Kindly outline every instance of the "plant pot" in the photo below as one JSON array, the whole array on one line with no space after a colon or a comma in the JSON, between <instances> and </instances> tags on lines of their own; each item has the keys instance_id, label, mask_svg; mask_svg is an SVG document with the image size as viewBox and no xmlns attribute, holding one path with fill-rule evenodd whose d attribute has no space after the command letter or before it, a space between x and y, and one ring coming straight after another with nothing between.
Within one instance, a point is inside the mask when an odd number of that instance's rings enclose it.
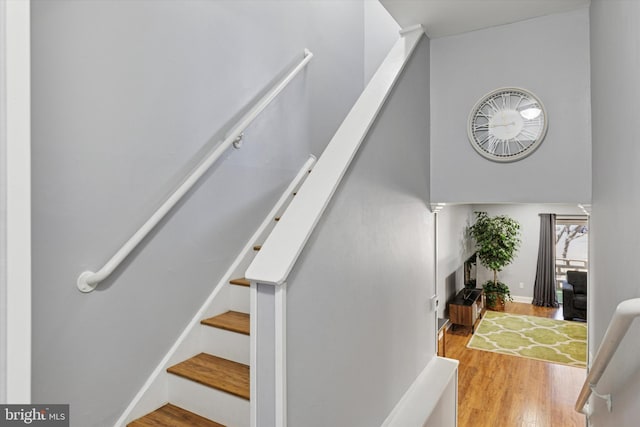
<instances>
[{"instance_id":1,"label":"plant pot","mask_svg":"<svg viewBox=\"0 0 640 427\"><path fill-rule=\"evenodd\" d=\"M505 301L505 295L501 293L493 292L486 292L485 294L487 310L488 309L495 311L504 311L506 302Z\"/></svg>"}]
</instances>

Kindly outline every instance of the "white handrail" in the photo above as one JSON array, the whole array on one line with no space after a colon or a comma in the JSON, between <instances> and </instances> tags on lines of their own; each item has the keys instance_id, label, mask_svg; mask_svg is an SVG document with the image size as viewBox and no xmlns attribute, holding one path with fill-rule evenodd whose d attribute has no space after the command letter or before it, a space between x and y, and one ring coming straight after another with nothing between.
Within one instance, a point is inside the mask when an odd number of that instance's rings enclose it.
<instances>
[{"instance_id":1,"label":"white handrail","mask_svg":"<svg viewBox=\"0 0 640 427\"><path fill-rule=\"evenodd\" d=\"M575 410L590 416L592 411L587 402L594 390L630 326L634 319L640 316L640 298L636 298L623 301L617 307L606 331L586 379L575 404Z\"/></svg>"},{"instance_id":2,"label":"white handrail","mask_svg":"<svg viewBox=\"0 0 640 427\"><path fill-rule=\"evenodd\" d=\"M101 269L96 272L88 271L81 273L77 280L77 288L83 292L90 292L94 290L98 283L110 275L130 253L207 171L238 138L244 130L275 98L311 59L313 55L309 50L305 48L303 60L248 111L236 124L226 136L224 140L193 170L181 184L156 211Z\"/></svg>"}]
</instances>

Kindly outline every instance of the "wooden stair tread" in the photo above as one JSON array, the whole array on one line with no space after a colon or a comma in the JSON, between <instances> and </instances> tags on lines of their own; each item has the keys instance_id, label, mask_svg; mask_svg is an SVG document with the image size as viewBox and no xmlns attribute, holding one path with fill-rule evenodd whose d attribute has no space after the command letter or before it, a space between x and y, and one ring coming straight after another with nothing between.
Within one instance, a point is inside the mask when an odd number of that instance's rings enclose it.
<instances>
[{"instance_id":1,"label":"wooden stair tread","mask_svg":"<svg viewBox=\"0 0 640 427\"><path fill-rule=\"evenodd\" d=\"M196 414L171 404L167 404L150 413L127 424L127 427L226 427L223 425L215 422Z\"/></svg>"},{"instance_id":2,"label":"wooden stair tread","mask_svg":"<svg viewBox=\"0 0 640 427\"><path fill-rule=\"evenodd\" d=\"M199 383L203 385L218 389L239 397L249 400L250 393L249 380L249 366L204 353L200 354L168 368L168 372Z\"/></svg>"},{"instance_id":3,"label":"wooden stair tread","mask_svg":"<svg viewBox=\"0 0 640 427\"><path fill-rule=\"evenodd\" d=\"M250 281L245 278L236 278L238 279L234 279L230 280L230 283L234 285L236 285L248 287L250 286Z\"/></svg>"},{"instance_id":4,"label":"wooden stair tread","mask_svg":"<svg viewBox=\"0 0 640 427\"><path fill-rule=\"evenodd\" d=\"M250 335L250 319L249 314L233 311L228 311L228 312L206 319L202 320L201 324L226 330L246 335Z\"/></svg>"}]
</instances>

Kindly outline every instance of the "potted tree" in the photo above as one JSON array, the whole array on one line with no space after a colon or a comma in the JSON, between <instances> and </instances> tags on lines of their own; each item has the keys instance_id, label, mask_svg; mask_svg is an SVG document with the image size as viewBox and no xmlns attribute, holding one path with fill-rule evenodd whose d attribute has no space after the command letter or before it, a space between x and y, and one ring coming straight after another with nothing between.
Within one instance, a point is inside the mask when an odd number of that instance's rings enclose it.
<instances>
[{"instance_id":1,"label":"potted tree","mask_svg":"<svg viewBox=\"0 0 640 427\"><path fill-rule=\"evenodd\" d=\"M520 226L518 222L507 216L503 215L489 217L486 212L476 212L476 221L470 228L470 233L476 243L477 256L482 265L493 271L493 280L486 281L483 285L487 306L487 308L495 310L504 310L505 302L512 301L509 288L506 284L498 281L498 272L513 261L520 243Z\"/></svg>"}]
</instances>

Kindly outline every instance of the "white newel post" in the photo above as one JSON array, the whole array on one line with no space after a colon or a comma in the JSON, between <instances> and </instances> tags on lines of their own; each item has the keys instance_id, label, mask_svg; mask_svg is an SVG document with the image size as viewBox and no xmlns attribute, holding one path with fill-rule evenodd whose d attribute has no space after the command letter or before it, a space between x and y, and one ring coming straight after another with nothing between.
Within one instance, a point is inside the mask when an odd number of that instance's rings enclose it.
<instances>
[{"instance_id":1,"label":"white newel post","mask_svg":"<svg viewBox=\"0 0 640 427\"><path fill-rule=\"evenodd\" d=\"M259 283L252 283L251 288L251 385L251 427L286 427L286 283L278 285Z\"/></svg>"}]
</instances>

